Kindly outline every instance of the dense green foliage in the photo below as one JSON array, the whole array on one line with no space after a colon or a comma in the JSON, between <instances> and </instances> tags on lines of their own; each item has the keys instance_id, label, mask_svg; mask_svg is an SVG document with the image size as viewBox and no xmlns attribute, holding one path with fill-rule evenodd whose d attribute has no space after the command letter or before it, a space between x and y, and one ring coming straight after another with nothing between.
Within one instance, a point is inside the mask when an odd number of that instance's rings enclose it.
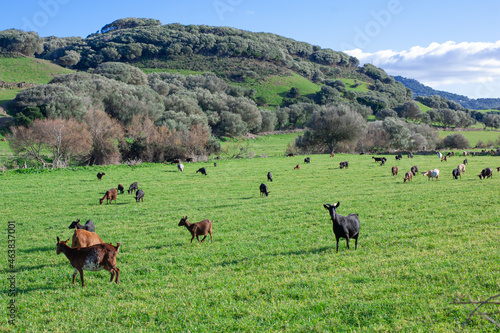
<instances>
[{"instance_id":1,"label":"dense green foliage","mask_svg":"<svg viewBox=\"0 0 500 333\"><path fill-rule=\"evenodd\" d=\"M483 300L498 293L500 227L497 222L500 204L498 197L499 177L479 181L477 175L482 168L497 166L497 157L470 157L466 173L458 180L452 180L451 171L463 158L455 157L442 164L436 156L420 156L395 162L393 156L387 156L391 162L382 167L367 155L340 155L333 158L323 155L311 156L311 164L302 164L303 156L219 161L217 168L211 163L187 164L183 173L177 172L175 165L116 166L70 169L35 174L29 169L1 174L4 199L0 204L4 220L16 221L16 327L9 327L5 319L0 325L2 331L103 332L112 329L122 331L184 331L387 332L450 332L464 327L465 332L495 332L494 326L478 316L466 321L471 307L453 303L457 300ZM84 271L86 287L70 285L73 269L64 255L55 254L56 236L66 239L73 235L67 226L77 218L83 220L92 219L101 238L107 242L122 242L116 263L121 270L120 285L109 284L109 273ZM338 201L340 214L358 213L361 221L358 249L347 251L344 239L337 254L329 214L321 205ZM192 223L207 218L214 220L214 243L189 244L190 235L186 229L176 225L184 214ZM137 204L130 194L119 195L117 204L99 205L98 200L106 190L120 183L127 186L135 180L145 192L144 203ZM441 168L439 181L429 181L419 173L411 183L403 183L402 173L413 165L418 165L421 170ZM258 185L266 180L267 171L273 171L274 183L268 183L271 192L268 198L259 196ZM392 164L401 167L397 178L389 175ZM349 169L339 170L338 161L350 161ZM207 167L208 177L194 173L201 166ZM3 305L10 301L5 291L0 296ZM100 182L95 178L98 171L107 173ZM10 272L2 271L4 285ZM7 236L0 242L6 250ZM291 170L300 162L301 170Z\"/></svg>"}]
</instances>

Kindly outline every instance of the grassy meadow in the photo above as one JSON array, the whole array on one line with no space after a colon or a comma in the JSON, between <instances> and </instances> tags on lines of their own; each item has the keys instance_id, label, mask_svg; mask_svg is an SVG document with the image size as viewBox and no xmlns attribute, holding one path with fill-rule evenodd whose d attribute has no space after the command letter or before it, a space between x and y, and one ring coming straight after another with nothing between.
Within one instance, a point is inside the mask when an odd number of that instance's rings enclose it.
<instances>
[{"instance_id":1,"label":"grassy meadow","mask_svg":"<svg viewBox=\"0 0 500 333\"><path fill-rule=\"evenodd\" d=\"M64 68L46 60L38 59L27 57L6 57L0 56L0 80L8 82L24 82L41 84L45 84L51 81L56 76L62 74L72 73L75 71Z\"/></svg>"},{"instance_id":2,"label":"grassy meadow","mask_svg":"<svg viewBox=\"0 0 500 333\"><path fill-rule=\"evenodd\" d=\"M437 156L422 156L396 161L390 155L385 166L375 163L369 155L337 155L333 159L326 155L311 155L311 164L302 164L304 156L222 160L214 168L213 161L186 165L183 173L177 172L175 165L149 164L130 166L85 167L30 174L30 169L6 172L0 175L3 198L0 208L4 221L15 221L16 251L16 326L6 324L9 285L6 278L14 273L2 269L1 299L4 319L0 325L0 331L51 332L106 332L111 329L123 332L171 331L176 332L277 332L449 332L463 328L465 332L494 332L494 326L479 317L466 321L471 306L452 303L461 297L482 300L498 293L500 270L499 177L495 171L492 179L481 180L476 176L482 168L500 166L498 158L489 156L471 157L462 179L452 180L451 172L464 158L454 156L447 162L440 162ZM68 225L75 219L94 221L97 233L105 242L122 243L117 259L121 284L109 284L109 272L84 272L86 285L83 289L78 276L76 285L71 284L73 269L64 255L55 255L56 236L66 239L73 235ZM340 214L358 213L361 221L358 249L347 250L345 240L341 240L339 252L335 253L335 240L329 215L322 204L338 202ZM214 242L190 243L189 231L176 225L184 214L193 223L209 217L213 222ZM136 203L132 194L119 194L117 203L99 205L98 201L107 189L123 184L126 188L135 180L145 192L144 203ZM414 164L422 170L439 167L441 174L439 181L430 181L419 173L411 183L403 183L403 175ZM1 238L3 267L7 267L7 236ZM270 189L270 197L260 197L258 187L264 181ZM393 178L389 171L394 164L400 167L400 174ZM349 169L339 170L338 162L349 160ZM194 172L203 165L207 168L207 177ZM107 173L100 182L95 175L99 170ZM273 172L273 183L266 181L267 171ZM301 170L292 170L297 163Z\"/></svg>"}]
</instances>

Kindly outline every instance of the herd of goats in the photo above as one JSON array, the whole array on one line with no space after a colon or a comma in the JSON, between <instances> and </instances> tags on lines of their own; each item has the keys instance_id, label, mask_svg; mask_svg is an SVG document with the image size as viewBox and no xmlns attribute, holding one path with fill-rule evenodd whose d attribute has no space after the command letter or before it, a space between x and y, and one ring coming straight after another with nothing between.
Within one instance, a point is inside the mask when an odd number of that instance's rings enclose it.
<instances>
[{"instance_id":1,"label":"herd of goats","mask_svg":"<svg viewBox=\"0 0 500 333\"><path fill-rule=\"evenodd\" d=\"M116 265L116 257L119 251L120 243L114 246L110 243L104 243L100 237L95 233L95 226L92 220L88 220L85 225L80 224L80 219L72 222L69 228L74 230L71 247L67 245L68 240L62 241L57 237L56 254L64 253L75 270L73 276L73 284L75 284L76 274L80 274L81 282L84 287L83 270L94 271L105 269L110 272L111 276L110 282L119 283L119 269ZM333 225L333 230L336 240L336 251L338 252L340 238L346 239L347 249L350 249L350 239L355 239L355 249L357 249L357 243L360 227L360 222L357 214L341 215L336 212L341 202L334 204L323 204L324 208L329 212ZM206 219L196 223L191 223L187 220L187 216L183 216L178 225L186 227L192 235L191 244L195 237L201 244L209 234L212 242L212 221ZM108 204L117 199L118 190L122 195L126 189L120 183L117 188L113 188L107 191L99 201L101 205L106 199ZM134 182L129 186L128 194L135 193L136 202L143 201L144 191L138 188L138 183ZM452 173L453 179L458 179L464 171L468 161L466 157ZM419 172L417 164L405 173L404 182L409 181ZM439 169L432 169L421 173L429 179L439 179ZM492 177L493 168L484 168L478 176L483 179ZM260 195L268 196L270 192L266 184L262 183L260 187ZM382 166L387 161L387 157L371 157L376 162L380 162ZM446 161L453 153L444 154L437 153L441 161ZM340 169L348 168L348 161L339 162ZM398 174L399 168L395 165L391 170L393 177ZM195 172L207 176L206 168L202 167ZM182 172L184 168L183 163L177 162L177 169ZM268 181L272 182L273 178L270 171L267 175ZM100 181L105 173L98 172L97 177ZM402 159L402 153L395 156L396 160ZM303 163L310 163L310 158L306 157ZM301 169L298 163L293 169ZM406 157L413 158L413 154L409 153ZM462 154L467 157L467 151ZM199 236L204 236L200 241ZM500 171L499 166L496 171Z\"/></svg>"}]
</instances>

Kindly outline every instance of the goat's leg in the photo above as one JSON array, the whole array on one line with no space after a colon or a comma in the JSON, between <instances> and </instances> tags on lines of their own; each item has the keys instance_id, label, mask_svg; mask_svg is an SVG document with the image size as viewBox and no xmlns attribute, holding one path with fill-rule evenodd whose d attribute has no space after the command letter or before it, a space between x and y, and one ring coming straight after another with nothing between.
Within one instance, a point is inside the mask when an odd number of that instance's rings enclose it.
<instances>
[{"instance_id":1,"label":"goat's leg","mask_svg":"<svg viewBox=\"0 0 500 333\"><path fill-rule=\"evenodd\" d=\"M195 234L193 233L191 240L191 244L194 238L195 238Z\"/></svg>"},{"instance_id":2,"label":"goat's leg","mask_svg":"<svg viewBox=\"0 0 500 333\"><path fill-rule=\"evenodd\" d=\"M199 237L196 233L196 238L200 244L200 242Z\"/></svg>"},{"instance_id":3,"label":"goat's leg","mask_svg":"<svg viewBox=\"0 0 500 333\"><path fill-rule=\"evenodd\" d=\"M348 235L346 238L347 249L350 250L349 241L350 240Z\"/></svg>"},{"instance_id":4,"label":"goat's leg","mask_svg":"<svg viewBox=\"0 0 500 333\"><path fill-rule=\"evenodd\" d=\"M356 236L355 241L355 250L357 250L357 248L358 236Z\"/></svg>"},{"instance_id":5,"label":"goat's leg","mask_svg":"<svg viewBox=\"0 0 500 333\"><path fill-rule=\"evenodd\" d=\"M110 282L113 282L113 280L115 276L115 272L114 268L111 268L109 271L111 275Z\"/></svg>"},{"instance_id":6,"label":"goat's leg","mask_svg":"<svg viewBox=\"0 0 500 333\"><path fill-rule=\"evenodd\" d=\"M209 233L210 235L211 243L213 243L212 232L210 229Z\"/></svg>"},{"instance_id":7,"label":"goat's leg","mask_svg":"<svg viewBox=\"0 0 500 333\"><path fill-rule=\"evenodd\" d=\"M81 281L82 283L82 287L84 287L84 279L83 272L83 268L81 268L79 269Z\"/></svg>"},{"instance_id":8,"label":"goat's leg","mask_svg":"<svg viewBox=\"0 0 500 333\"><path fill-rule=\"evenodd\" d=\"M339 244L339 237L336 237L336 251L338 254Z\"/></svg>"},{"instance_id":9,"label":"goat's leg","mask_svg":"<svg viewBox=\"0 0 500 333\"><path fill-rule=\"evenodd\" d=\"M73 276L73 284L75 284L76 276L78 272L79 271L75 268Z\"/></svg>"},{"instance_id":10,"label":"goat's leg","mask_svg":"<svg viewBox=\"0 0 500 333\"><path fill-rule=\"evenodd\" d=\"M120 270L119 268L115 266L116 276L115 282L118 284L119 284L119 276Z\"/></svg>"},{"instance_id":11,"label":"goat's leg","mask_svg":"<svg viewBox=\"0 0 500 333\"><path fill-rule=\"evenodd\" d=\"M205 239L207 236L208 235L204 235L204 237L201 241L201 243L203 243Z\"/></svg>"}]
</instances>

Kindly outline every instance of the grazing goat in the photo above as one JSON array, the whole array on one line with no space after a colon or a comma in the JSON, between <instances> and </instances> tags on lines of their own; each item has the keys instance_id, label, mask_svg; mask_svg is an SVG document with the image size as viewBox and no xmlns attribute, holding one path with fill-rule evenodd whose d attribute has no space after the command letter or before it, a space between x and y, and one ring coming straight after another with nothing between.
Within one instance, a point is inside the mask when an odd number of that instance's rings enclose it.
<instances>
[{"instance_id":1,"label":"grazing goat","mask_svg":"<svg viewBox=\"0 0 500 333\"><path fill-rule=\"evenodd\" d=\"M399 154L395 156L396 161L397 160L401 160L402 159L402 155L400 152Z\"/></svg>"},{"instance_id":2,"label":"grazing goat","mask_svg":"<svg viewBox=\"0 0 500 333\"><path fill-rule=\"evenodd\" d=\"M268 188L266 184L262 183L261 182L260 189L260 194L261 196L264 195L267 197L270 192L269 190L268 192Z\"/></svg>"},{"instance_id":3,"label":"grazing goat","mask_svg":"<svg viewBox=\"0 0 500 333\"><path fill-rule=\"evenodd\" d=\"M137 182L133 182L129 187L128 192L128 194L130 194L137 190L138 190L138 184Z\"/></svg>"},{"instance_id":4,"label":"grazing goat","mask_svg":"<svg viewBox=\"0 0 500 333\"><path fill-rule=\"evenodd\" d=\"M422 173L424 176L428 176L428 180L430 180L432 178L436 178L434 179L438 180L439 174L439 169L431 169L433 170L429 170Z\"/></svg>"},{"instance_id":5,"label":"grazing goat","mask_svg":"<svg viewBox=\"0 0 500 333\"><path fill-rule=\"evenodd\" d=\"M384 156L381 161L381 165L380 163L381 166L384 165L387 160Z\"/></svg>"},{"instance_id":6,"label":"grazing goat","mask_svg":"<svg viewBox=\"0 0 500 333\"><path fill-rule=\"evenodd\" d=\"M439 159L442 159L443 155L441 152L436 153L438 154Z\"/></svg>"},{"instance_id":7,"label":"grazing goat","mask_svg":"<svg viewBox=\"0 0 500 333\"><path fill-rule=\"evenodd\" d=\"M460 173L465 173L466 167L465 169L465 164L459 164L457 167L458 170L459 168Z\"/></svg>"},{"instance_id":8,"label":"grazing goat","mask_svg":"<svg viewBox=\"0 0 500 333\"><path fill-rule=\"evenodd\" d=\"M210 234L211 240L212 244L213 243L212 234L212 221L206 219L202 221L195 223L191 224L187 219L187 216L183 216L183 217L178 224L178 226L186 226L186 227L190 232L192 236L191 240L191 244L195 236L197 239L199 243L200 241L198 237L203 235L205 237L201 240L201 244L204 241L207 236L207 234Z\"/></svg>"},{"instance_id":9,"label":"grazing goat","mask_svg":"<svg viewBox=\"0 0 500 333\"><path fill-rule=\"evenodd\" d=\"M391 172L392 170L392 175L395 176L397 176L399 169L397 166L393 166Z\"/></svg>"},{"instance_id":10,"label":"grazing goat","mask_svg":"<svg viewBox=\"0 0 500 333\"><path fill-rule=\"evenodd\" d=\"M82 229L91 232L95 232L95 226L93 221L92 220L88 220L85 225L82 225L78 222L80 222L80 219L74 221L70 224L69 229Z\"/></svg>"},{"instance_id":11,"label":"grazing goat","mask_svg":"<svg viewBox=\"0 0 500 333\"><path fill-rule=\"evenodd\" d=\"M454 179L458 179L458 177L459 175L461 179L461 172L459 168L454 169L452 171L452 175Z\"/></svg>"},{"instance_id":12,"label":"grazing goat","mask_svg":"<svg viewBox=\"0 0 500 333\"><path fill-rule=\"evenodd\" d=\"M64 253L70 262L70 263L80 274L82 285L84 287L84 283L83 270L96 271L104 269L110 272L111 276L110 282L112 282L116 275L115 283L119 283L119 276L120 270L116 266L116 259L121 243L117 243L116 247L111 244L103 243L81 248L71 248L66 244L69 239L65 241L61 241L57 236L57 241L56 254ZM76 273L73 274L73 284L75 284L76 277Z\"/></svg>"},{"instance_id":13,"label":"grazing goat","mask_svg":"<svg viewBox=\"0 0 500 333\"><path fill-rule=\"evenodd\" d=\"M201 174L206 176L207 175L206 170L204 167L201 168L196 171L196 173L200 172Z\"/></svg>"},{"instance_id":14,"label":"grazing goat","mask_svg":"<svg viewBox=\"0 0 500 333\"><path fill-rule=\"evenodd\" d=\"M98 172L97 176L98 180L102 180L100 179L106 174L103 172L104 173Z\"/></svg>"},{"instance_id":15,"label":"grazing goat","mask_svg":"<svg viewBox=\"0 0 500 333\"><path fill-rule=\"evenodd\" d=\"M375 162L382 162L385 157L373 157L372 155L372 160L373 158Z\"/></svg>"},{"instance_id":16,"label":"grazing goat","mask_svg":"<svg viewBox=\"0 0 500 333\"><path fill-rule=\"evenodd\" d=\"M288 157L292 157L295 155L293 153L289 153L285 156Z\"/></svg>"},{"instance_id":17,"label":"grazing goat","mask_svg":"<svg viewBox=\"0 0 500 333\"><path fill-rule=\"evenodd\" d=\"M480 179L490 178L491 177L492 179L493 172L492 168L487 168L483 169L479 175L478 175Z\"/></svg>"},{"instance_id":18,"label":"grazing goat","mask_svg":"<svg viewBox=\"0 0 500 333\"><path fill-rule=\"evenodd\" d=\"M298 163L294 168L294 170L296 170L300 169L300 165Z\"/></svg>"},{"instance_id":19,"label":"grazing goat","mask_svg":"<svg viewBox=\"0 0 500 333\"><path fill-rule=\"evenodd\" d=\"M108 204L114 200L116 205L117 193L117 189L115 188L111 188L113 189L108 190L103 197L103 198L100 199L101 206L106 198L107 205Z\"/></svg>"},{"instance_id":20,"label":"grazing goat","mask_svg":"<svg viewBox=\"0 0 500 333\"><path fill-rule=\"evenodd\" d=\"M192 158L187 158L186 161L188 163L193 163L194 161L194 159Z\"/></svg>"},{"instance_id":21,"label":"grazing goat","mask_svg":"<svg viewBox=\"0 0 500 333\"><path fill-rule=\"evenodd\" d=\"M177 164L177 167L178 171L183 172L184 166L182 163L178 163L180 164Z\"/></svg>"},{"instance_id":22,"label":"grazing goat","mask_svg":"<svg viewBox=\"0 0 500 333\"><path fill-rule=\"evenodd\" d=\"M463 151L463 155L464 157L467 156L467 151Z\"/></svg>"},{"instance_id":23,"label":"grazing goat","mask_svg":"<svg viewBox=\"0 0 500 333\"><path fill-rule=\"evenodd\" d=\"M466 159L468 158L464 159L463 164L466 165L468 164L468 159Z\"/></svg>"},{"instance_id":24,"label":"grazing goat","mask_svg":"<svg viewBox=\"0 0 500 333\"><path fill-rule=\"evenodd\" d=\"M413 158L413 156L414 158L413 153L410 152L407 156L407 158Z\"/></svg>"},{"instance_id":25,"label":"grazing goat","mask_svg":"<svg viewBox=\"0 0 500 333\"><path fill-rule=\"evenodd\" d=\"M495 168L497 169L497 172L500 172L500 167Z\"/></svg>"},{"instance_id":26,"label":"grazing goat","mask_svg":"<svg viewBox=\"0 0 500 333\"><path fill-rule=\"evenodd\" d=\"M412 171L409 171L405 173L404 182L404 183L408 180L410 183L412 179L412 178L414 175Z\"/></svg>"},{"instance_id":27,"label":"grazing goat","mask_svg":"<svg viewBox=\"0 0 500 333\"><path fill-rule=\"evenodd\" d=\"M338 252L340 238L345 238L347 243L347 249L350 249L349 242L351 238L355 239L355 249L357 249L357 243L360 227L360 222L357 214L350 214L346 217L336 213L336 209L339 207L340 203L338 201L337 204L332 205L330 204L323 204L324 208L328 210L330 214L333 224L333 231L335 235L336 239L336 251Z\"/></svg>"},{"instance_id":28,"label":"grazing goat","mask_svg":"<svg viewBox=\"0 0 500 333\"><path fill-rule=\"evenodd\" d=\"M446 161L447 161L447 156L443 155L441 158L441 162Z\"/></svg>"},{"instance_id":29,"label":"grazing goat","mask_svg":"<svg viewBox=\"0 0 500 333\"><path fill-rule=\"evenodd\" d=\"M144 195L144 191L142 189L138 189L137 193L136 191L136 196L135 198L137 203L141 201L143 202Z\"/></svg>"},{"instance_id":30,"label":"grazing goat","mask_svg":"<svg viewBox=\"0 0 500 333\"><path fill-rule=\"evenodd\" d=\"M214 162L214 167L217 167L217 162Z\"/></svg>"},{"instance_id":31,"label":"grazing goat","mask_svg":"<svg viewBox=\"0 0 500 333\"><path fill-rule=\"evenodd\" d=\"M414 176L419 172L418 167L417 165L413 166L412 166L410 171L412 172Z\"/></svg>"},{"instance_id":32,"label":"grazing goat","mask_svg":"<svg viewBox=\"0 0 500 333\"><path fill-rule=\"evenodd\" d=\"M304 160L304 163L310 163L310 157L306 157Z\"/></svg>"},{"instance_id":33,"label":"grazing goat","mask_svg":"<svg viewBox=\"0 0 500 333\"><path fill-rule=\"evenodd\" d=\"M118 192L119 190L121 195L122 194L124 193L124 188L122 184L119 184L117 188Z\"/></svg>"},{"instance_id":34,"label":"grazing goat","mask_svg":"<svg viewBox=\"0 0 500 333\"><path fill-rule=\"evenodd\" d=\"M340 167L340 169L347 168L348 168L348 161L344 161L339 163Z\"/></svg>"},{"instance_id":35,"label":"grazing goat","mask_svg":"<svg viewBox=\"0 0 500 333\"><path fill-rule=\"evenodd\" d=\"M267 178L271 183L273 180L271 172L268 172L267 174Z\"/></svg>"},{"instance_id":36,"label":"grazing goat","mask_svg":"<svg viewBox=\"0 0 500 333\"><path fill-rule=\"evenodd\" d=\"M335 153L333 151L330 155L330 157L334 157L335 155Z\"/></svg>"}]
</instances>

